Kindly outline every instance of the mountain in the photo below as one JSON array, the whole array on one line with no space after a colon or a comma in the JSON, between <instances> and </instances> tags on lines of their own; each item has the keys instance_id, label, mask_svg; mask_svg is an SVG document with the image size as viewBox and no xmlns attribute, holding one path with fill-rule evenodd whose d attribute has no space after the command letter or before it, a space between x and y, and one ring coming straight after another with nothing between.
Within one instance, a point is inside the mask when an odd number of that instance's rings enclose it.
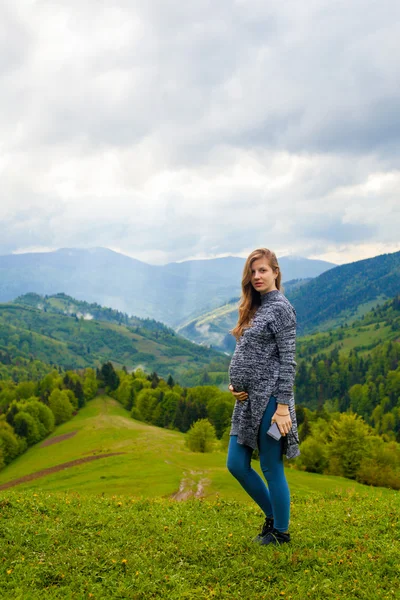
<instances>
[{"instance_id":1,"label":"mountain","mask_svg":"<svg viewBox=\"0 0 400 600\"><path fill-rule=\"evenodd\" d=\"M305 285L290 291L287 296L297 310L298 332L301 334L327 330L353 320L365 313L369 310L400 293L400 251L335 267L313 279Z\"/></svg>"},{"instance_id":2,"label":"mountain","mask_svg":"<svg viewBox=\"0 0 400 600\"><path fill-rule=\"evenodd\" d=\"M29 361L40 361L38 368L42 370L42 363L60 366L66 369L74 369L86 367L99 367L103 362L111 361L120 368L124 365L130 370L140 366L148 372L154 371L166 378L170 374L184 385L194 385L200 383L203 371L208 371L221 378L227 378L228 358L215 350L195 344L176 334L171 328L153 320L131 319L126 325L115 310L114 315L107 309L96 309L101 320L85 309L85 313L77 313L64 314L60 305L67 302L66 297L55 298L51 301L44 299L35 306L31 305L38 299L31 295L25 299L20 297L19 302L0 304L0 374L11 369L13 377L17 377L17 368ZM72 297L68 302L73 303Z\"/></svg>"},{"instance_id":3,"label":"mountain","mask_svg":"<svg viewBox=\"0 0 400 600\"><path fill-rule=\"evenodd\" d=\"M308 364L316 357L326 356L339 349L342 356L354 351L360 356L368 354L375 348L387 342L400 343L400 294L369 311L348 324L330 330L298 337L296 345L296 352L300 360L306 360ZM393 369L397 366L393 364Z\"/></svg>"},{"instance_id":4,"label":"mountain","mask_svg":"<svg viewBox=\"0 0 400 600\"><path fill-rule=\"evenodd\" d=\"M371 309L400 293L400 252L397 252L334 267L312 279L286 282L284 286L284 293L297 310L298 335L328 330L353 321ZM208 344L227 352L232 352L235 346L235 339L228 333L236 324L238 316L238 298L232 298L229 302L186 321L176 328L180 334L195 342Z\"/></svg>"},{"instance_id":5,"label":"mountain","mask_svg":"<svg viewBox=\"0 0 400 600\"><path fill-rule=\"evenodd\" d=\"M52 295L62 292L77 299L110 307L137 317L149 317L175 327L196 316L217 307L240 294L240 283L245 259L236 257L168 263L162 266L151 265L104 248L81 249L68 248L46 253L32 253L0 256L0 302L8 302L26 293L32 292L42 295ZM279 258L285 281L314 277L334 266L330 263L293 256Z\"/></svg>"}]
</instances>

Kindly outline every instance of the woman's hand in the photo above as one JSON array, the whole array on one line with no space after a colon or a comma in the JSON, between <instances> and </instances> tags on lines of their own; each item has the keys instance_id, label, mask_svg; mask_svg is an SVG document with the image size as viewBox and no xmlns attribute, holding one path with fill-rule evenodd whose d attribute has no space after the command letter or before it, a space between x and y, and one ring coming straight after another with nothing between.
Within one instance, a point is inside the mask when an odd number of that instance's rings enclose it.
<instances>
[{"instance_id":1,"label":"woman's hand","mask_svg":"<svg viewBox=\"0 0 400 600\"><path fill-rule=\"evenodd\" d=\"M243 391L244 392L239 392L235 391L232 385L233 384L229 384L228 388L232 393L237 400L241 402L245 401L248 397L248 393Z\"/></svg>"},{"instance_id":2,"label":"woman's hand","mask_svg":"<svg viewBox=\"0 0 400 600\"><path fill-rule=\"evenodd\" d=\"M274 414L271 420L271 423L276 422L280 431L280 433L284 436L289 432L292 426L292 423L289 411L287 408L287 413L279 407Z\"/></svg>"}]
</instances>

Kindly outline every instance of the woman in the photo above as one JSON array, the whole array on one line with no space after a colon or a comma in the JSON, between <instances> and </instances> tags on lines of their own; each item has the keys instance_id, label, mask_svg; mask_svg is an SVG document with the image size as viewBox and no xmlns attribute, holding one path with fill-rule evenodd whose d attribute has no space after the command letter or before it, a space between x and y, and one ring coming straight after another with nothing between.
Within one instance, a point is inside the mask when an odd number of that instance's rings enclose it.
<instances>
[{"instance_id":1,"label":"woman","mask_svg":"<svg viewBox=\"0 0 400 600\"><path fill-rule=\"evenodd\" d=\"M237 326L230 332L236 337L237 343L229 368L230 382L229 388L236 399L232 417L227 463L230 472L259 506L266 516L261 534L255 539L262 544L279 544L289 542L290 494L284 471L283 454L289 459L300 455L293 391L295 373L296 311L281 291L281 274L276 256L273 252L265 248L253 250L245 263L242 280L242 295ZM261 469L268 483L268 489L260 476L251 467L252 451L258 447ZM278 441L266 433L275 421L282 436Z\"/></svg>"}]
</instances>

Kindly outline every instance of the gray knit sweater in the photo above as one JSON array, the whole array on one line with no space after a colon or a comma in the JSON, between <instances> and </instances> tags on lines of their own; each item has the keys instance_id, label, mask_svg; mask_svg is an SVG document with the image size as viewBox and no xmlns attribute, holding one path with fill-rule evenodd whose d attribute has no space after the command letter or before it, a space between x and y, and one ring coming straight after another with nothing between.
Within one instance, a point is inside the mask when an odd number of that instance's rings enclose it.
<instances>
[{"instance_id":1,"label":"gray knit sweater","mask_svg":"<svg viewBox=\"0 0 400 600\"><path fill-rule=\"evenodd\" d=\"M236 391L247 391L248 397L244 402L236 401L232 416L232 426L229 435L238 435L238 443L250 446L254 450L258 445L258 433L261 420L271 395L276 396L278 403L288 405L293 427L283 439L283 451L288 459L300 455L293 389L295 375L296 311L284 295L277 289L261 295L261 303L254 316L250 327L244 330L243 335L238 339L229 369L230 382Z\"/></svg>"}]
</instances>

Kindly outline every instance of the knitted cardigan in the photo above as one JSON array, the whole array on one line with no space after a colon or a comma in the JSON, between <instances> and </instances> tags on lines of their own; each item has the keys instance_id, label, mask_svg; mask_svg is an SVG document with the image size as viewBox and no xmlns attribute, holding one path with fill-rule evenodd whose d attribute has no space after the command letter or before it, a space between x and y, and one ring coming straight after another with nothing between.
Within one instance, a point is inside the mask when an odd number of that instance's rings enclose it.
<instances>
[{"instance_id":1,"label":"knitted cardigan","mask_svg":"<svg viewBox=\"0 0 400 600\"><path fill-rule=\"evenodd\" d=\"M261 295L261 304L258 308L249 327L244 330L243 334L238 340L229 368L230 382L236 391L246 391L249 397L244 401L236 401L232 416L230 435L238 435L238 443L249 446L254 449L258 447L258 434L261 421L271 395L276 397L278 403L288 405L292 423L291 429L286 436L282 436L282 451L288 459L296 457L300 454L293 388L296 364L295 360L296 334L296 310L279 290L273 290Z\"/></svg>"}]
</instances>

